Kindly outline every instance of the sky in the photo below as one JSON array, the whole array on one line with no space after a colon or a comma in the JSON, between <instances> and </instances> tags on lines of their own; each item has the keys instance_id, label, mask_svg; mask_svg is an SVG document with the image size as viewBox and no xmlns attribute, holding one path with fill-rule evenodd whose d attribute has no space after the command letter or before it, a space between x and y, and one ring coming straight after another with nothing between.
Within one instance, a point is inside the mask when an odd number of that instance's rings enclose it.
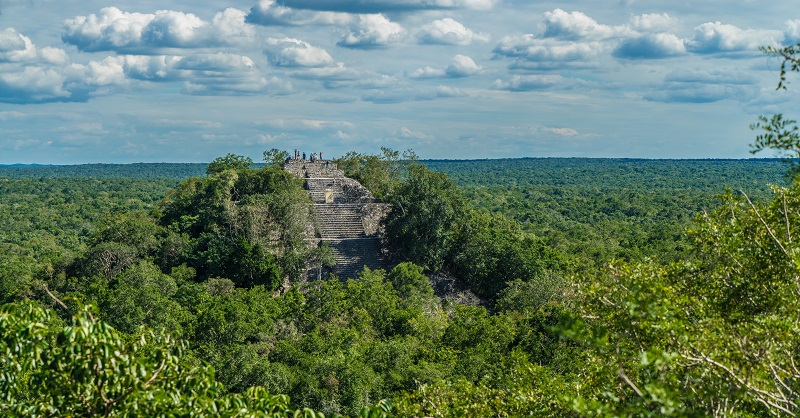
<instances>
[{"instance_id":1,"label":"sky","mask_svg":"<svg viewBox=\"0 0 800 418\"><path fill-rule=\"evenodd\" d=\"M783 113L792 119L800 101L793 75L786 91L776 91L780 61L761 54L757 47L791 45L800 43L800 9L791 1L579 0L570 2L499 0L227 0L208 2L182 0L0 0L0 164L23 163L61 164L155 162L205 162L232 152L260 161L264 150L275 148L333 157L349 152L378 153L381 147L415 151L422 159L467 159L520 157L729 158L747 158L755 135L748 127L761 114Z\"/></svg>"}]
</instances>

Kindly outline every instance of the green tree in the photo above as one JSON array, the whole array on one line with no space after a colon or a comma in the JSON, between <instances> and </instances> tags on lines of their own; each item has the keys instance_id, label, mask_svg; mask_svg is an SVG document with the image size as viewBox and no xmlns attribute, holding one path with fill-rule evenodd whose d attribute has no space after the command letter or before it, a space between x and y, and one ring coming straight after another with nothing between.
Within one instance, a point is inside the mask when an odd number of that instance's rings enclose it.
<instances>
[{"instance_id":1,"label":"green tree","mask_svg":"<svg viewBox=\"0 0 800 418\"><path fill-rule=\"evenodd\" d=\"M223 157L217 157L207 166L206 171L207 175L212 175L220 173L226 170L233 170L237 171L250 168L253 164L253 162L251 158L230 153Z\"/></svg>"},{"instance_id":2,"label":"green tree","mask_svg":"<svg viewBox=\"0 0 800 418\"><path fill-rule=\"evenodd\" d=\"M0 306L0 350L3 354L0 364L0 391L2 398L0 409L5 416L19 417L94 416L122 417L139 416L228 416L247 417L266 416L283 417L294 412L289 406L289 397L269 395L261 388L252 388L242 395L230 395L214 379L213 369L207 366L193 366L180 359L186 346L162 333L144 331L130 342L108 325L95 319L89 309L81 309L66 326L53 320L52 314L30 302Z\"/></svg>"},{"instance_id":3,"label":"green tree","mask_svg":"<svg viewBox=\"0 0 800 418\"><path fill-rule=\"evenodd\" d=\"M279 167L283 165L286 160L290 158L289 152L284 150L280 150L276 148L269 149L271 150L264 151L263 155L263 159L267 164Z\"/></svg>"},{"instance_id":4,"label":"green tree","mask_svg":"<svg viewBox=\"0 0 800 418\"><path fill-rule=\"evenodd\" d=\"M344 171L347 176L356 179L378 198L386 198L390 196L406 173L408 166L417 163L418 157L411 149L407 150L402 153L386 147L381 147L381 155L375 155L363 154L351 151L335 161L338 167Z\"/></svg>"},{"instance_id":5,"label":"green tree","mask_svg":"<svg viewBox=\"0 0 800 418\"><path fill-rule=\"evenodd\" d=\"M430 170L421 164L412 164L409 168L408 178L399 185L389 200L392 205L391 211L385 220L387 237L406 259L419 265L430 271L436 271L442 268L450 255L456 242L468 210L468 206L457 186L450 181L445 174Z\"/></svg>"}]
</instances>

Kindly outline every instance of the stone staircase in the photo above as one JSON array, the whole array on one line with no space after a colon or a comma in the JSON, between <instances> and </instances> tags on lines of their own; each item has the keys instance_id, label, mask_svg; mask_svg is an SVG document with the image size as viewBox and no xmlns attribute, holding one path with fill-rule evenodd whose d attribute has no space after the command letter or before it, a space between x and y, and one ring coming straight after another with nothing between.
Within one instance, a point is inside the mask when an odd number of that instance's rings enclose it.
<instances>
[{"instance_id":1,"label":"stone staircase","mask_svg":"<svg viewBox=\"0 0 800 418\"><path fill-rule=\"evenodd\" d=\"M349 238L365 238L366 234L362 222L361 207L357 204L319 204L318 202L315 206L320 223L319 228L320 238L324 240L329 240Z\"/></svg>"},{"instance_id":2,"label":"stone staircase","mask_svg":"<svg viewBox=\"0 0 800 418\"><path fill-rule=\"evenodd\" d=\"M378 232L378 224L387 211L389 206L378 202L368 190L355 180L345 177L343 171L336 168L334 163L323 161L312 162L299 160L291 160L284 165L284 169L304 179L307 190L315 204L318 220L318 237L312 240L316 246L323 242L328 242L333 250L336 263L332 272L341 279L355 278L365 265L371 269L386 268Z\"/></svg>"}]
</instances>

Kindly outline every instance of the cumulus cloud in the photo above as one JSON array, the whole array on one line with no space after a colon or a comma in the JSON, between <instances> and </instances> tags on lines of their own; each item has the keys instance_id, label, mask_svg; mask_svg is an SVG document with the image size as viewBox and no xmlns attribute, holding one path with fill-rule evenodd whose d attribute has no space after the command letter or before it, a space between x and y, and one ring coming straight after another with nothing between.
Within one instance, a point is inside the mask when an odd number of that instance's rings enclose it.
<instances>
[{"instance_id":1,"label":"cumulus cloud","mask_svg":"<svg viewBox=\"0 0 800 418\"><path fill-rule=\"evenodd\" d=\"M36 49L29 38L21 34L12 28L8 28L0 32L0 62L28 62L35 61L38 56Z\"/></svg>"},{"instance_id":2,"label":"cumulus cloud","mask_svg":"<svg viewBox=\"0 0 800 418\"><path fill-rule=\"evenodd\" d=\"M65 51L51 47L39 48L26 36L11 28L0 31L0 102L25 104L61 101L83 101L88 99L90 93L107 80L98 66L75 64L71 63Z\"/></svg>"},{"instance_id":3,"label":"cumulus cloud","mask_svg":"<svg viewBox=\"0 0 800 418\"><path fill-rule=\"evenodd\" d=\"M383 47L402 40L406 35L406 30L399 24L391 21L381 14L372 14L368 15L360 15L358 24L347 33L337 44L342 47L364 49Z\"/></svg>"},{"instance_id":4,"label":"cumulus cloud","mask_svg":"<svg viewBox=\"0 0 800 418\"><path fill-rule=\"evenodd\" d=\"M800 43L800 20L789 20L785 23L784 38L784 44L795 44Z\"/></svg>"},{"instance_id":5,"label":"cumulus cloud","mask_svg":"<svg viewBox=\"0 0 800 418\"><path fill-rule=\"evenodd\" d=\"M449 77L465 77L481 73L484 69L483 67L476 64L473 59L468 56L457 54L452 60L450 65L444 70Z\"/></svg>"},{"instance_id":6,"label":"cumulus cloud","mask_svg":"<svg viewBox=\"0 0 800 418\"><path fill-rule=\"evenodd\" d=\"M581 12L567 12L561 9L556 9L552 11L544 13L544 28L543 37L549 37L570 40L579 40L586 39L593 40L604 39L624 35L630 33L630 29L623 26L612 26L601 24L585 14Z\"/></svg>"},{"instance_id":7,"label":"cumulus cloud","mask_svg":"<svg viewBox=\"0 0 800 418\"><path fill-rule=\"evenodd\" d=\"M511 69L538 70L549 70L566 67L588 67L597 66L600 58L609 54L615 58L628 60L643 59L660 59L685 55L689 53L705 54L716 53L735 53L743 51L752 51L763 45L777 45L780 40L800 37L800 21L787 21L785 31L743 29L718 22L710 22L696 27L691 39L683 39L671 32L679 27L678 22L667 14L647 14L631 16L628 23L616 26L603 24L579 11L567 12L560 8L543 14L542 30L539 35L531 34L508 36L501 39L493 50L494 58L514 58Z\"/></svg>"},{"instance_id":8,"label":"cumulus cloud","mask_svg":"<svg viewBox=\"0 0 800 418\"><path fill-rule=\"evenodd\" d=\"M457 54L446 68L440 69L433 68L428 66L421 68L415 70L407 75L411 78L419 79L432 78L442 78L446 77L453 78L457 78L466 77L478 74L484 71L484 67L477 65L471 57L465 55Z\"/></svg>"},{"instance_id":9,"label":"cumulus cloud","mask_svg":"<svg viewBox=\"0 0 800 418\"><path fill-rule=\"evenodd\" d=\"M653 59L664 58L686 54L686 48L683 40L679 39L676 35L667 33L659 33L657 34L648 34L623 40L614 51L613 55L619 58L632 59Z\"/></svg>"},{"instance_id":10,"label":"cumulus cloud","mask_svg":"<svg viewBox=\"0 0 800 418\"><path fill-rule=\"evenodd\" d=\"M247 23L269 26L296 26L319 25L345 25L352 24L356 18L354 15L347 13L309 10L295 9L286 6L282 3L280 4L275 0L262 0L250 10L246 17Z\"/></svg>"},{"instance_id":11,"label":"cumulus cloud","mask_svg":"<svg viewBox=\"0 0 800 418\"><path fill-rule=\"evenodd\" d=\"M307 42L298 39L288 38L268 38L267 43L268 47L266 51L271 63L276 66L285 67L320 67L331 66L335 64L334 60L325 49L314 46Z\"/></svg>"},{"instance_id":12,"label":"cumulus cloud","mask_svg":"<svg viewBox=\"0 0 800 418\"><path fill-rule=\"evenodd\" d=\"M709 22L696 27L692 38L687 41L687 50L692 52L704 54L723 52L756 51L759 46L768 45L777 45L784 36L783 32L768 30L756 30L742 29L733 25L725 24L718 22Z\"/></svg>"},{"instance_id":13,"label":"cumulus cloud","mask_svg":"<svg viewBox=\"0 0 800 418\"><path fill-rule=\"evenodd\" d=\"M488 42L491 38L488 34L482 33L476 33L469 29L460 23L451 18L444 18L423 26L417 31L416 36L419 43L427 44L469 45L475 42Z\"/></svg>"},{"instance_id":14,"label":"cumulus cloud","mask_svg":"<svg viewBox=\"0 0 800 418\"><path fill-rule=\"evenodd\" d=\"M47 69L35 67L26 67L22 71L5 73L0 73L0 101L15 103L32 103L54 101L69 101L72 95L65 87L66 76L53 69Z\"/></svg>"},{"instance_id":15,"label":"cumulus cloud","mask_svg":"<svg viewBox=\"0 0 800 418\"><path fill-rule=\"evenodd\" d=\"M415 79L437 78L441 78L446 76L446 71L442 68L433 68L429 66L424 66L426 67L419 68L411 72L408 76Z\"/></svg>"},{"instance_id":16,"label":"cumulus cloud","mask_svg":"<svg viewBox=\"0 0 800 418\"><path fill-rule=\"evenodd\" d=\"M501 0L282 0L283 5L291 8L364 14L424 10L453 9L465 9L488 10L494 7Z\"/></svg>"},{"instance_id":17,"label":"cumulus cloud","mask_svg":"<svg viewBox=\"0 0 800 418\"><path fill-rule=\"evenodd\" d=\"M291 83L273 76L266 76L259 71L252 59L246 56L224 53L200 54L182 58L174 63L174 67L185 81L183 90L185 94L202 95L243 95L266 94L280 95L289 93L292 89Z\"/></svg>"},{"instance_id":18,"label":"cumulus cloud","mask_svg":"<svg viewBox=\"0 0 800 418\"><path fill-rule=\"evenodd\" d=\"M496 57L509 57L531 62L560 62L591 61L607 49L603 44L596 42L587 42L583 43L573 42L566 42L549 39L541 39L532 34L526 34L518 36L506 36L497 44L493 51Z\"/></svg>"},{"instance_id":19,"label":"cumulus cloud","mask_svg":"<svg viewBox=\"0 0 800 418\"><path fill-rule=\"evenodd\" d=\"M0 63L35 63L39 62L58 65L62 65L67 63L69 59L65 51L61 49L51 47L37 48L30 38L20 33L13 28L6 28L0 32Z\"/></svg>"},{"instance_id":20,"label":"cumulus cloud","mask_svg":"<svg viewBox=\"0 0 800 418\"><path fill-rule=\"evenodd\" d=\"M0 31L0 102L15 103L33 103L86 101L94 97L114 92L144 82L183 82L185 94L284 94L292 89L288 82L262 74L250 58L242 55L218 53L214 54L194 54L186 56L144 55L122 55L112 56L82 64L71 62L65 51L55 48L38 48L26 37L12 30ZM224 20L226 16L218 15Z\"/></svg>"},{"instance_id":21,"label":"cumulus cloud","mask_svg":"<svg viewBox=\"0 0 800 418\"><path fill-rule=\"evenodd\" d=\"M168 10L160 10L152 14L134 13L125 12L115 7L106 7L98 13L65 20L62 41L74 45L83 51L114 51L144 54L153 53L160 48L195 48L239 44L253 37L253 30L245 24L245 13L239 9L230 8L216 14L211 22L204 21L194 14Z\"/></svg>"},{"instance_id":22,"label":"cumulus cloud","mask_svg":"<svg viewBox=\"0 0 800 418\"><path fill-rule=\"evenodd\" d=\"M630 17L630 25L632 29L643 32L666 32L675 29L676 23L674 19L666 13L660 14L655 13L651 14L635 15Z\"/></svg>"}]
</instances>

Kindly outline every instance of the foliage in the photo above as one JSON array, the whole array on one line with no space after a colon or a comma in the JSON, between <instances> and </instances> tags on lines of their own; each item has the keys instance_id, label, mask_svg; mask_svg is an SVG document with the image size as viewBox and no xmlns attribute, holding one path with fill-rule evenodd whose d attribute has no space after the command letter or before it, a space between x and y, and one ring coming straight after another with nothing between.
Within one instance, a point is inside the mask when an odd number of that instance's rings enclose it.
<instances>
[{"instance_id":1,"label":"foliage","mask_svg":"<svg viewBox=\"0 0 800 418\"><path fill-rule=\"evenodd\" d=\"M418 160L417 155L410 149L402 153L385 147L381 147L381 155L360 154L354 151L349 152L335 161L338 167L344 171L346 176L356 179L377 197L382 198L389 196L405 173L406 168Z\"/></svg>"},{"instance_id":2,"label":"foliage","mask_svg":"<svg viewBox=\"0 0 800 418\"><path fill-rule=\"evenodd\" d=\"M302 238L311 213L308 198L299 181L276 167L228 169L183 181L158 205L176 181L115 179L0 179L0 286L4 300L32 299L53 306L47 287L66 301L75 318L62 309L23 321L0 314L2 341L31 352L73 354L52 342L67 329L99 331L73 344L83 357L58 357L87 378L71 382L50 369L7 353L0 361L15 389L0 389L23 408L59 403L57 414L88 415L86 409L107 407L98 390L113 386L136 388L127 397L150 401L136 405L146 415L234 415L234 406L246 417L262 404L279 405L284 414L306 407L330 415L386 414L392 399L397 416L652 415L697 416L795 413L797 328L795 245L800 187L776 188L773 199L765 202L764 184L781 172L777 161L520 160L434 162L456 180L414 164L374 171L395 211L396 243L426 245L431 251L414 255L428 267L453 272L486 300L489 309L438 299L422 265L403 262L390 272L365 270L357 279L321 281L282 287L309 264L330 262L330 251L308 252ZM143 366L134 376L94 375L101 344L114 360ZM725 194L722 207L697 220L689 237L680 232L694 213L715 205L712 197L725 185L755 190L752 197ZM33 377L77 385L89 404L73 401L77 395L34 384ZM137 415L119 410L128 398L111 403L111 415ZM39 311L34 301L2 309ZM161 365L159 358L171 358L153 382L145 385ZM89 172L118 172L109 167L84 167ZM97 304L97 310L82 310L80 301ZM209 389L192 389L193 380ZM187 391L169 392L180 384Z\"/></svg>"},{"instance_id":3,"label":"foliage","mask_svg":"<svg viewBox=\"0 0 800 418\"><path fill-rule=\"evenodd\" d=\"M284 150L280 150L276 148L271 149L263 152L263 159L268 165L281 166L286 160L290 158L289 152Z\"/></svg>"},{"instance_id":4,"label":"foliage","mask_svg":"<svg viewBox=\"0 0 800 418\"><path fill-rule=\"evenodd\" d=\"M200 278L221 277L231 278L240 286L266 285L270 289L278 288L285 276L296 280L302 272L303 260L308 249L303 241L305 226L311 222L311 202L296 178L278 167L270 166L257 170L247 169L222 171L208 178L192 178L185 181L163 201L160 222L177 234L184 234L189 241L182 245L186 249L173 260L163 260L163 266L172 266L185 262L196 270Z\"/></svg>"},{"instance_id":5,"label":"foliage","mask_svg":"<svg viewBox=\"0 0 800 418\"><path fill-rule=\"evenodd\" d=\"M800 175L800 164L796 160L800 155L800 134L798 134L798 127L795 120L784 119L782 114L776 114L769 119L761 114L758 118L758 122L750 125L750 129L766 132L756 136L755 142L751 147L751 153L756 153L766 149L771 149L780 153L783 161L790 164L790 168L789 173L794 176Z\"/></svg>"},{"instance_id":6,"label":"foliage","mask_svg":"<svg viewBox=\"0 0 800 418\"><path fill-rule=\"evenodd\" d=\"M731 415L796 414L795 400L799 393L796 348L800 343L794 330L800 328L800 313L797 309L799 251L792 238L798 231L800 200L800 184L795 182L790 188L778 188L772 203L758 206L747 198L728 194L721 208L703 218L691 233L695 244L696 260L665 268L646 263L615 266L603 280L587 282L582 292L588 311L582 315L594 319L587 322L580 320L565 328L567 334L591 348L595 354L591 356L593 378L605 388L575 404L584 412L601 410L613 415Z\"/></svg>"},{"instance_id":7,"label":"foliage","mask_svg":"<svg viewBox=\"0 0 800 418\"><path fill-rule=\"evenodd\" d=\"M251 158L230 153L223 157L217 157L210 163L208 165L205 172L210 175L218 174L226 170L230 170L239 171L248 169L254 164Z\"/></svg>"},{"instance_id":8,"label":"foliage","mask_svg":"<svg viewBox=\"0 0 800 418\"><path fill-rule=\"evenodd\" d=\"M430 170L420 164L414 164L409 167L408 178L399 185L391 197L392 210L385 221L387 237L402 254L403 258L425 267L428 271L437 271L443 266L456 242L460 227L468 208L458 189L444 174Z\"/></svg>"},{"instance_id":9,"label":"foliage","mask_svg":"<svg viewBox=\"0 0 800 418\"><path fill-rule=\"evenodd\" d=\"M96 163L92 164L68 165L26 165L22 164L0 165L0 177L7 178L21 179L25 178L36 179L40 181L57 179L68 180L82 179L81 183L101 180L126 181L130 183L134 180L171 180L175 181L206 174L207 164L199 163L148 163L114 164Z\"/></svg>"},{"instance_id":10,"label":"foliage","mask_svg":"<svg viewBox=\"0 0 800 418\"><path fill-rule=\"evenodd\" d=\"M0 311L0 350L3 354L0 390L3 396L1 409L5 416L107 416L112 417L157 416L283 417L296 412L288 407L289 397L269 395L262 388L254 387L241 394L227 394L222 386L214 380L213 369L207 366L193 366L180 359L186 346L162 333L144 331L130 342L108 325L95 319L88 308L80 309L67 325L54 324L50 312L29 302L1 306ZM308 416L318 416L312 411L302 411Z\"/></svg>"},{"instance_id":11,"label":"foliage","mask_svg":"<svg viewBox=\"0 0 800 418\"><path fill-rule=\"evenodd\" d=\"M513 352L507 365L500 375L487 378L477 383L462 378L452 382L444 381L423 385L413 393L400 398L395 404L398 416L455 417L475 417L480 416L513 417L527 416L536 417L569 416L573 415L567 399L570 392L565 381L547 368L531 364L518 352Z\"/></svg>"}]
</instances>

